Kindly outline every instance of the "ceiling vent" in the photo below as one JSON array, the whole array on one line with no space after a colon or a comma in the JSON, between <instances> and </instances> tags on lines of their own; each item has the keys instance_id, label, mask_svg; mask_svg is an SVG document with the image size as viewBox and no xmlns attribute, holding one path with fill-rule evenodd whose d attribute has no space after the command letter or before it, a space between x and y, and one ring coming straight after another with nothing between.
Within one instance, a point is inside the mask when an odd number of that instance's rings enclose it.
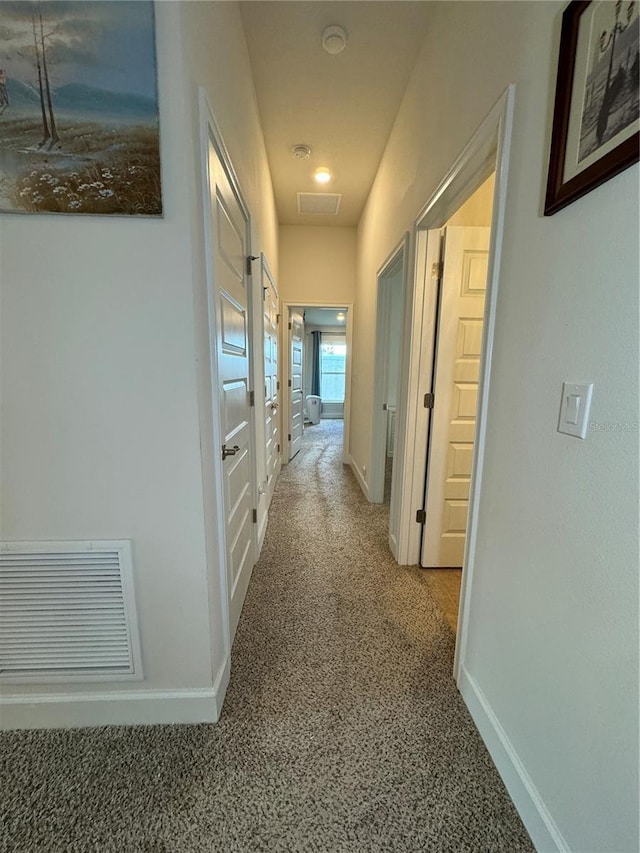
<instances>
[{"instance_id":1,"label":"ceiling vent","mask_svg":"<svg viewBox=\"0 0 640 853\"><path fill-rule=\"evenodd\" d=\"M303 214L337 215L339 211L342 195L330 193L303 193L299 192L297 195L298 203L298 213Z\"/></svg>"}]
</instances>

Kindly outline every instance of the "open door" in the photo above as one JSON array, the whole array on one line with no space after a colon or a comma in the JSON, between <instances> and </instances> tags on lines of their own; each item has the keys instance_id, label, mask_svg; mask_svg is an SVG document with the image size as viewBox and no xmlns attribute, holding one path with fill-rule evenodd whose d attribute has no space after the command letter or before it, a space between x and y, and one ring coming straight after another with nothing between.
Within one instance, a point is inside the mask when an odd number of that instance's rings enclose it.
<instances>
[{"instance_id":1,"label":"open door","mask_svg":"<svg viewBox=\"0 0 640 853\"><path fill-rule=\"evenodd\" d=\"M444 230L443 261L440 269L439 296L433 387L433 409L430 422L424 508L425 512L421 552L421 565L426 568L462 567L464 551L474 444L490 231L488 227L449 226Z\"/></svg>"},{"instance_id":2,"label":"open door","mask_svg":"<svg viewBox=\"0 0 640 853\"><path fill-rule=\"evenodd\" d=\"M303 432L304 414L303 365L304 337L304 319L299 313L291 312L289 322L290 377L289 382L289 461L293 458L301 448Z\"/></svg>"}]
</instances>

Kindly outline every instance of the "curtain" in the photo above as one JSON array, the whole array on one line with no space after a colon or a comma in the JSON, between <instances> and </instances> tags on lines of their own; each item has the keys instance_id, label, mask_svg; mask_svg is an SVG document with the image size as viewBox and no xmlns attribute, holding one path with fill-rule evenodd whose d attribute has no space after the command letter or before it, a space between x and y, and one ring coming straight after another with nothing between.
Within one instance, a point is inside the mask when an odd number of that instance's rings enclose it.
<instances>
[{"instance_id":1,"label":"curtain","mask_svg":"<svg viewBox=\"0 0 640 853\"><path fill-rule=\"evenodd\" d=\"M321 368L320 359L321 331L313 331L311 334L311 394L320 396L320 374Z\"/></svg>"}]
</instances>

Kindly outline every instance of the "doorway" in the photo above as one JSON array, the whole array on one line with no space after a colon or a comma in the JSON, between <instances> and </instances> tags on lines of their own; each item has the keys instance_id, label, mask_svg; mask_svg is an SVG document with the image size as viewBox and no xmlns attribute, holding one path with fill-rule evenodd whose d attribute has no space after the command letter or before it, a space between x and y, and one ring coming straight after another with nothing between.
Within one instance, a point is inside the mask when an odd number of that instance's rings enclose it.
<instances>
[{"instance_id":1,"label":"doorway","mask_svg":"<svg viewBox=\"0 0 640 853\"><path fill-rule=\"evenodd\" d=\"M403 395L401 391L403 335L405 321L409 235L405 234L403 240L381 267L377 277L376 344L375 357L372 432L369 466L368 499L375 503L388 503L390 507L389 520L389 547L396 557L399 515L398 488L400 467L395 464L401 457L402 451L397 442L397 425L403 418Z\"/></svg>"},{"instance_id":2,"label":"doorway","mask_svg":"<svg viewBox=\"0 0 640 853\"><path fill-rule=\"evenodd\" d=\"M432 390L428 405L432 408L427 443L420 564L425 569L462 569L474 446L488 259L495 178L492 173L441 229L428 230L428 240L439 246L439 257L431 283L438 290L434 341Z\"/></svg>"},{"instance_id":3,"label":"doorway","mask_svg":"<svg viewBox=\"0 0 640 853\"><path fill-rule=\"evenodd\" d=\"M413 269L407 287L406 325L403 341L401 396L402 417L396 428L396 440L400 453L396 464L399 468L397 496L399 515L397 547L393 554L401 565L420 564L422 537L422 523L426 517L425 498L425 474L433 406L435 355L439 294L437 284L441 251L440 240L433 240L433 231L439 235L476 191L495 173L493 199L479 362L475 430L468 487L468 509L466 517L460 603L454 666L454 676L459 683L463 673L468 633L468 617L476 544L479 496L481 488L492 351L495 323L500 255L504 223L506 189L515 87L509 86L494 106L426 204L415 222L415 252Z\"/></svg>"},{"instance_id":4,"label":"doorway","mask_svg":"<svg viewBox=\"0 0 640 853\"><path fill-rule=\"evenodd\" d=\"M344 421L343 462L348 459L349 408L351 370L352 304L312 303L283 302L283 349L288 355L282 359L284 396L282 417L283 429L282 434L287 437L286 459L291 460L301 445L305 429L315 426L317 422L331 419ZM301 413L300 431L296 427L299 409ZM293 440L300 432L300 444L294 446ZM293 336L294 323L297 329L297 336Z\"/></svg>"}]
</instances>

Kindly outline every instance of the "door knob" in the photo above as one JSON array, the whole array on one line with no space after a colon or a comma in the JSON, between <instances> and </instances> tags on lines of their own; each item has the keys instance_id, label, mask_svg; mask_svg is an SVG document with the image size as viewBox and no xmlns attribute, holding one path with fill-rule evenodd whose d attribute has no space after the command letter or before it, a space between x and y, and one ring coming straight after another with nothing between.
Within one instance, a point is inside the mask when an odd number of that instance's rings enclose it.
<instances>
[{"instance_id":1,"label":"door knob","mask_svg":"<svg viewBox=\"0 0 640 853\"><path fill-rule=\"evenodd\" d=\"M277 402L272 402L271 405L271 407L273 411L277 411L279 407L279 403Z\"/></svg>"},{"instance_id":2,"label":"door knob","mask_svg":"<svg viewBox=\"0 0 640 853\"><path fill-rule=\"evenodd\" d=\"M232 448L227 448L227 446L223 444L222 449L222 457L223 461L229 456L233 456L241 449L237 444Z\"/></svg>"}]
</instances>

